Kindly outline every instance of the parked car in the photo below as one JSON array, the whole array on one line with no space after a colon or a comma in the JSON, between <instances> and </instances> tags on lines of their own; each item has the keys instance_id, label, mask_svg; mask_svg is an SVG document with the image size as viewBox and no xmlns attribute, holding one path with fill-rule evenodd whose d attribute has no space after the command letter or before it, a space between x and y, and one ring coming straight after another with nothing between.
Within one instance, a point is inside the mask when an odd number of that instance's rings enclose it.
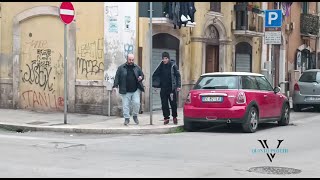
<instances>
[{"instance_id":1,"label":"parked car","mask_svg":"<svg viewBox=\"0 0 320 180\"><path fill-rule=\"evenodd\" d=\"M303 108L309 106L314 106L319 112L320 110L320 70L318 69L310 69L312 70L308 70L304 71L298 81L294 86L293 101L293 110L299 112Z\"/></svg>"},{"instance_id":2,"label":"parked car","mask_svg":"<svg viewBox=\"0 0 320 180\"><path fill-rule=\"evenodd\" d=\"M189 93L184 105L184 128L188 131L196 131L201 123L205 124L216 123L240 123L244 132L248 132L252 133L256 131L259 123L264 122L277 121L279 125L288 125L290 117L290 108L288 98L279 91L281 91L280 87L273 88L267 79L262 74L239 72L220 72L216 73L209 73L201 75L197 82Z\"/></svg>"}]
</instances>

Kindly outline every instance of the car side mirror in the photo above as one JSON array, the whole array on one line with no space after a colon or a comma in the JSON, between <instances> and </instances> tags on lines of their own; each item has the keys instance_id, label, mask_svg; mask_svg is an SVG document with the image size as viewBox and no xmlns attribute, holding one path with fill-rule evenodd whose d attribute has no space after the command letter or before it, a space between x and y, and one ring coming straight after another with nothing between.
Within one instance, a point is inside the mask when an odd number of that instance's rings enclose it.
<instances>
[{"instance_id":1,"label":"car side mirror","mask_svg":"<svg viewBox=\"0 0 320 180\"><path fill-rule=\"evenodd\" d=\"M277 88L276 86L273 90L275 94L276 94L281 91L281 88L277 86Z\"/></svg>"}]
</instances>

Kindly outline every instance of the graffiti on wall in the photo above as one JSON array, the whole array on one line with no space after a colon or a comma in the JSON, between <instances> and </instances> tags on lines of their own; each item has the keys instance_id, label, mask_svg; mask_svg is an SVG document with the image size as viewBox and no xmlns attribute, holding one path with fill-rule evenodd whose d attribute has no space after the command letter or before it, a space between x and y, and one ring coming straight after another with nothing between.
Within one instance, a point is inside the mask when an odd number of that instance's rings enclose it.
<instances>
[{"instance_id":1,"label":"graffiti on wall","mask_svg":"<svg viewBox=\"0 0 320 180\"><path fill-rule=\"evenodd\" d=\"M77 58L77 74L79 74L84 75L87 79L89 75L96 75L102 73L103 73L104 69L103 56L104 47L104 43L103 38L99 38L99 39L92 42L82 44L78 47Z\"/></svg>"},{"instance_id":2,"label":"graffiti on wall","mask_svg":"<svg viewBox=\"0 0 320 180\"><path fill-rule=\"evenodd\" d=\"M50 47L47 40L31 40L33 41L26 42L22 48L22 52L21 57L22 57L20 75L21 79L20 88L21 89L20 102L22 108L30 109L53 110L62 110L64 105L64 101L62 96L63 92L63 71L64 67L62 54L59 51L55 52L53 48Z\"/></svg>"},{"instance_id":3,"label":"graffiti on wall","mask_svg":"<svg viewBox=\"0 0 320 180\"><path fill-rule=\"evenodd\" d=\"M25 107L22 108L35 108L38 106L54 109L58 110L58 109L63 107L64 105L64 98L62 97L57 97L55 94L43 92L38 92L34 90L29 90L22 92L22 98L25 103Z\"/></svg>"},{"instance_id":4,"label":"graffiti on wall","mask_svg":"<svg viewBox=\"0 0 320 180\"><path fill-rule=\"evenodd\" d=\"M34 84L39 85L44 90L48 89L50 91L54 90L53 89L53 82L50 82L50 78L52 69L51 62L51 49L37 49L37 59L33 60L28 64L27 62L26 66L27 66L26 70L22 75L22 81L30 83L31 85Z\"/></svg>"},{"instance_id":5,"label":"graffiti on wall","mask_svg":"<svg viewBox=\"0 0 320 180\"><path fill-rule=\"evenodd\" d=\"M105 66L104 74L104 78L109 84L113 84L115 75L118 67L122 64L127 61L127 57L129 53L135 53L136 31L136 23L137 13L136 9L137 3L135 2L128 2L124 3L118 2L105 2L105 9L104 22L105 26L104 31L104 38L106 46L105 51L105 58L104 62Z\"/></svg>"}]
</instances>

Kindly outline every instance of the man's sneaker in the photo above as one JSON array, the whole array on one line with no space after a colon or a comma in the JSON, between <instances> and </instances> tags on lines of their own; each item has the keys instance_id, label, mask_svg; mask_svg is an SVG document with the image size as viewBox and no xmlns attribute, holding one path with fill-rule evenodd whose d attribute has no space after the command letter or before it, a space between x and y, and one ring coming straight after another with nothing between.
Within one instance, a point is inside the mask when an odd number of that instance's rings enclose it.
<instances>
[{"instance_id":1,"label":"man's sneaker","mask_svg":"<svg viewBox=\"0 0 320 180\"><path fill-rule=\"evenodd\" d=\"M133 118L134 122L138 125L139 124L139 120L138 120L137 116L133 116Z\"/></svg>"},{"instance_id":2,"label":"man's sneaker","mask_svg":"<svg viewBox=\"0 0 320 180\"><path fill-rule=\"evenodd\" d=\"M176 117L174 119L173 117L173 122L176 126L178 123L178 121Z\"/></svg>"},{"instance_id":3,"label":"man's sneaker","mask_svg":"<svg viewBox=\"0 0 320 180\"><path fill-rule=\"evenodd\" d=\"M164 119L164 125L167 125L169 123L169 119Z\"/></svg>"},{"instance_id":4,"label":"man's sneaker","mask_svg":"<svg viewBox=\"0 0 320 180\"><path fill-rule=\"evenodd\" d=\"M129 118L125 118L125 120L124 125L128 125L130 121L130 119Z\"/></svg>"}]
</instances>

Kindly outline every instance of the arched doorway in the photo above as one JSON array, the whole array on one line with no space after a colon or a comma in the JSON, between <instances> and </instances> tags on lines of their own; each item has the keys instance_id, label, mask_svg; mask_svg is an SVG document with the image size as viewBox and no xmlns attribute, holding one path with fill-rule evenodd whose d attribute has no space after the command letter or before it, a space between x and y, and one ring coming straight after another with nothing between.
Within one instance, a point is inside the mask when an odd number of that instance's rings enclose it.
<instances>
[{"instance_id":1,"label":"arched doorway","mask_svg":"<svg viewBox=\"0 0 320 180\"><path fill-rule=\"evenodd\" d=\"M215 72L219 72L219 34L215 26L214 25L210 25L205 32L205 37L207 40L206 46L206 50L205 57L206 55L205 62L205 73Z\"/></svg>"},{"instance_id":2,"label":"arched doorway","mask_svg":"<svg viewBox=\"0 0 320 180\"><path fill-rule=\"evenodd\" d=\"M151 72L154 72L157 67L162 60L162 53L164 52L168 52L170 56L170 59L175 60L179 68L179 52L180 40L175 37L169 34L165 33L158 33L160 34L156 34L153 36L153 40L152 61L152 68ZM153 92L153 110L160 110L161 108L160 89L154 89Z\"/></svg>"},{"instance_id":3,"label":"arched doorway","mask_svg":"<svg viewBox=\"0 0 320 180\"><path fill-rule=\"evenodd\" d=\"M252 72L252 47L249 43L245 42L241 42L236 45L235 60L235 71L238 72Z\"/></svg>"}]
</instances>

